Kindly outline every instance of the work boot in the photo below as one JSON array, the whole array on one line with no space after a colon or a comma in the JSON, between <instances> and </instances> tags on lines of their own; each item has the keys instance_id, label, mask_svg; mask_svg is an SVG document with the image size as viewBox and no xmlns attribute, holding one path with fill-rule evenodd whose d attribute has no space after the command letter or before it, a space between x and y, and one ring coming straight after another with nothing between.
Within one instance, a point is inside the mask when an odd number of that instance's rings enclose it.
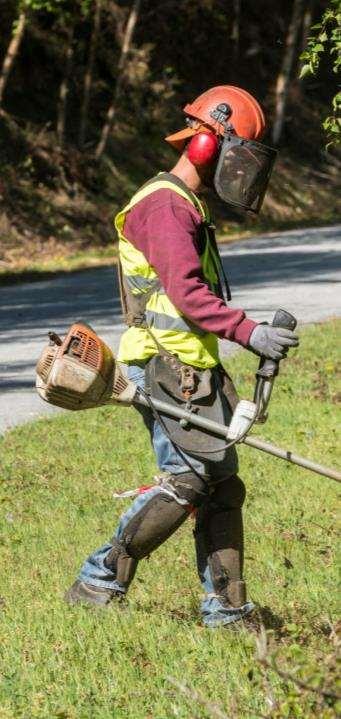
<instances>
[{"instance_id":1,"label":"work boot","mask_svg":"<svg viewBox=\"0 0 341 719\"><path fill-rule=\"evenodd\" d=\"M101 607L107 606L115 596L120 602L124 597L124 593L109 589L88 584L77 579L64 596L65 602L69 604L87 603Z\"/></svg>"},{"instance_id":2,"label":"work boot","mask_svg":"<svg viewBox=\"0 0 341 719\"><path fill-rule=\"evenodd\" d=\"M255 608L253 602L246 602L242 605L238 606L233 606L227 602L225 597L213 594L207 594L204 599L201 606L203 625L209 628L214 628L222 626L227 626L233 630L238 630L246 627L244 623L247 615L251 613Z\"/></svg>"}]
</instances>

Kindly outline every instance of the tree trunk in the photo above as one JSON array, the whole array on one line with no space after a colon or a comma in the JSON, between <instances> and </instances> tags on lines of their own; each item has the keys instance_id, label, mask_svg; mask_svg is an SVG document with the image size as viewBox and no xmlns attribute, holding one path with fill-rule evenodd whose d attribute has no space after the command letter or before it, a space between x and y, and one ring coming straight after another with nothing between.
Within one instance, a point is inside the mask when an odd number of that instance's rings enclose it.
<instances>
[{"instance_id":1,"label":"tree trunk","mask_svg":"<svg viewBox=\"0 0 341 719\"><path fill-rule=\"evenodd\" d=\"M307 47L308 38L310 34L311 27L313 19L314 0L309 0L307 6L304 11L302 23L302 37L300 53L305 51ZM297 79L301 82L303 78L301 80L300 75L301 69L303 65L306 61L301 61L298 63L297 74Z\"/></svg>"},{"instance_id":2,"label":"tree trunk","mask_svg":"<svg viewBox=\"0 0 341 719\"><path fill-rule=\"evenodd\" d=\"M12 34L11 38L3 63L0 75L0 108L2 104L4 92L7 84L8 78L14 62L17 56L24 33L26 24L27 16L25 11L21 10L17 21L15 29Z\"/></svg>"},{"instance_id":3,"label":"tree trunk","mask_svg":"<svg viewBox=\"0 0 341 719\"><path fill-rule=\"evenodd\" d=\"M233 5L234 15L233 19L231 35L231 39L233 42L233 55L234 63L238 62L239 54L240 32L241 3L241 0L233 0ZM236 64L235 67L236 70Z\"/></svg>"},{"instance_id":4,"label":"tree trunk","mask_svg":"<svg viewBox=\"0 0 341 719\"><path fill-rule=\"evenodd\" d=\"M294 61L297 44L298 33L302 22L302 15L306 2L303 0L294 0L292 14L288 30L284 54L280 70L277 79L275 94L275 116L272 134L272 140L276 146L279 142L281 137L285 119L285 113L289 89L290 79Z\"/></svg>"},{"instance_id":5,"label":"tree trunk","mask_svg":"<svg viewBox=\"0 0 341 719\"><path fill-rule=\"evenodd\" d=\"M74 50L73 45L74 28L71 24L67 31L67 45L65 55L65 68L63 77L60 85L59 92L57 110L57 126L56 126L58 141L61 147L64 142L66 116L67 97L69 89L69 82L71 74Z\"/></svg>"},{"instance_id":6,"label":"tree trunk","mask_svg":"<svg viewBox=\"0 0 341 719\"><path fill-rule=\"evenodd\" d=\"M82 147L85 141L88 116L88 112L92 85L96 52L99 37L101 22L101 10L102 0L95 0L95 7L93 25L91 36L88 60L84 78L84 83L83 100L81 110L79 138L79 146Z\"/></svg>"},{"instance_id":7,"label":"tree trunk","mask_svg":"<svg viewBox=\"0 0 341 719\"><path fill-rule=\"evenodd\" d=\"M100 139L95 152L96 161L100 159L105 149L116 112L117 104L121 91L124 78L124 73L127 59L131 46L132 37L138 18L141 0L134 0L130 12L125 29L117 71L117 76L111 103L108 109L105 121L102 130Z\"/></svg>"}]
</instances>

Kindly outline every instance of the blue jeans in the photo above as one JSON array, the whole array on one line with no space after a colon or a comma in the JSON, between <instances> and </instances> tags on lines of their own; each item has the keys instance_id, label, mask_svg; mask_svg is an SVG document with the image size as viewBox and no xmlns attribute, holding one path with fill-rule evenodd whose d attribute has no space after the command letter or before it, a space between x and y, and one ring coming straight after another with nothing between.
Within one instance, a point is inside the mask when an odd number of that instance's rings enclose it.
<instances>
[{"instance_id":1,"label":"blue jeans","mask_svg":"<svg viewBox=\"0 0 341 719\"><path fill-rule=\"evenodd\" d=\"M225 458L219 461L205 460L177 451L163 431L161 426L154 418L150 409L142 406L137 408L140 413L149 432L158 465L160 470L174 475L192 471L192 468L206 479L209 485L214 487L215 482L226 481L238 471L238 464L237 455L234 448L227 450ZM232 622L251 611L254 606L250 602L241 607L234 610L225 609L215 595L213 585L208 566L203 569L202 560L199 574L205 595L201 608L204 622L207 626L215 626ZM107 568L104 562L107 556L112 549L112 544L107 542L87 558L82 567L78 579L88 584L115 590L122 593L126 591L117 581L112 569ZM162 486L157 485L137 497L127 511L122 515L114 535L119 541L127 524L143 507L154 495L164 491ZM139 386L144 387L145 381L144 367L139 365L129 365L126 369L128 377Z\"/></svg>"}]
</instances>

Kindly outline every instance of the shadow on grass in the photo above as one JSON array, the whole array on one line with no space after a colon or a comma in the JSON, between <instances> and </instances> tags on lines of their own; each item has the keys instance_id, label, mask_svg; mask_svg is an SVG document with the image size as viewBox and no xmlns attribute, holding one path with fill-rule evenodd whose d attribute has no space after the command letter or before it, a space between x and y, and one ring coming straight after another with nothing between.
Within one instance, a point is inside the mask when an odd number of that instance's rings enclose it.
<instances>
[{"instance_id":1,"label":"shadow on grass","mask_svg":"<svg viewBox=\"0 0 341 719\"><path fill-rule=\"evenodd\" d=\"M280 631L285 624L284 618L276 614L272 611L270 607L266 606L257 608L257 614L265 629L269 630Z\"/></svg>"}]
</instances>

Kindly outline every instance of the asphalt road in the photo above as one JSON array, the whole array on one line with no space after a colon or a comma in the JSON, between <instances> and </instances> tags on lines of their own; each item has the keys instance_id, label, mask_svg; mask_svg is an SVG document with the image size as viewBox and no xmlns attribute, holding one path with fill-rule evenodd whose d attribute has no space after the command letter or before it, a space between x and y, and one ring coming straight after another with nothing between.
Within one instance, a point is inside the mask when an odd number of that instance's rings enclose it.
<instances>
[{"instance_id":1,"label":"asphalt road","mask_svg":"<svg viewBox=\"0 0 341 719\"><path fill-rule=\"evenodd\" d=\"M38 398L34 389L36 361L51 329L63 335L72 322L79 319L86 320L113 348L117 347L120 334L123 329L115 271L109 267L63 275L57 279L0 288L0 433L19 423L58 411ZM270 320L277 307L284 308L295 315L300 323L313 322L341 315L341 256L340 247L341 225L332 227L298 230L251 239L227 246L222 252L225 269L230 281L233 296L232 305L243 308L250 317L256 320ZM221 342L222 354L228 354L235 346L228 342Z\"/></svg>"}]
</instances>

